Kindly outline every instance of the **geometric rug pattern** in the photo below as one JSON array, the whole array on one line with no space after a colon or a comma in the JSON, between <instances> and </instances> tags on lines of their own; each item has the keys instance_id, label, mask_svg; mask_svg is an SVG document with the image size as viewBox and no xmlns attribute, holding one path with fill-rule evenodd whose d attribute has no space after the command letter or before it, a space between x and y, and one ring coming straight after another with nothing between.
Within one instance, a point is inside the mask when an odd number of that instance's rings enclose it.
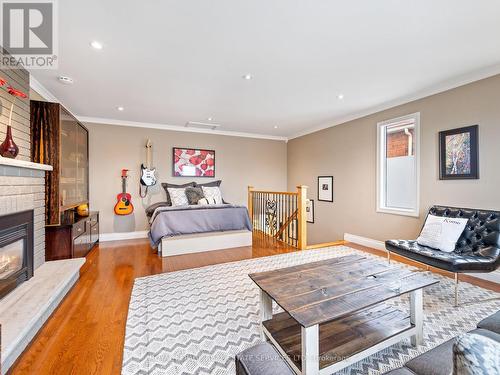
<instances>
[{"instance_id":1,"label":"geometric rug pattern","mask_svg":"<svg viewBox=\"0 0 500 375\"><path fill-rule=\"evenodd\" d=\"M259 323L259 290L247 275L251 273L265 271L352 254L359 254L369 258L381 258L344 246L326 248L296 252L150 276L136 279L132 292L127 321L122 371L123 375L141 374L148 375L196 375L201 374L218 375L235 374L234 355L260 342ZM451 279L436 275L440 282L424 290L424 344L416 348L410 345L409 340L405 340L352 365L337 374L382 374L403 364L410 359L461 333L474 329L480 320L500 309L500 294L466 283L460 282L460 307L453 307L453 283ZM403 311L409 310L409 296L389 300ZM411 267L400 264L403 269Z\"/></svg>"}]
</instances>

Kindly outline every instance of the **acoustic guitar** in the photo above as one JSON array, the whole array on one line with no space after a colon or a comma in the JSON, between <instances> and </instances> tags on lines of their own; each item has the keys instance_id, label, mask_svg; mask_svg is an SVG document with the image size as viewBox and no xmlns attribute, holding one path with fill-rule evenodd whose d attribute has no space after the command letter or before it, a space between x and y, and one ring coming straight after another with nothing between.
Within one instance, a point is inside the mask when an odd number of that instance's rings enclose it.
<instances>
[{"instance_id":1,"label":"acoustic guitar","mask_svg":"<svg viewBox=\"0 0 500 375\"><path fill-rule=\"evenodd\" d=\"M122 175L121 173L122 183L122 193L117 195L117 202L114 207L114 211L116 215L128 215L132 213L134 209L133 205L131 201L131 195L126 192L126 185L128 176L127 175L128 169L122 169Z\"/></svg>"}]
</instances>

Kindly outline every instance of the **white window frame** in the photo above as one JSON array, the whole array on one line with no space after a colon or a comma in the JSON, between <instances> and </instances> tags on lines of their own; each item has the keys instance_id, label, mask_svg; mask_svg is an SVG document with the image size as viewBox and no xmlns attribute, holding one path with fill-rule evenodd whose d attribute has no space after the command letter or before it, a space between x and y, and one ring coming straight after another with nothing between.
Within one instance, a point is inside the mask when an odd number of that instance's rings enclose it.
<instances>
[{"instance_id":1,"label":"white window frame","mask_svg":"<svg viewBox=\"0 0 500 375\"><path fill-rule=\"evenodd\" d=\"M415 217L419 217L420 211L420 126L420 112L419 112L377 123L377 207L376 211L380 213L384 213ZM416 180L416 209L409 209L389 207L386 206L386 198L387 194L386 185L386 179L387 173L385 160L386 158L386 136L385 128L387 125L391 125L410 120L411 118L414 122L415 126L414 132L415 142L415 152L416 156L415 160Z\"/></svg>"}]
</instances>

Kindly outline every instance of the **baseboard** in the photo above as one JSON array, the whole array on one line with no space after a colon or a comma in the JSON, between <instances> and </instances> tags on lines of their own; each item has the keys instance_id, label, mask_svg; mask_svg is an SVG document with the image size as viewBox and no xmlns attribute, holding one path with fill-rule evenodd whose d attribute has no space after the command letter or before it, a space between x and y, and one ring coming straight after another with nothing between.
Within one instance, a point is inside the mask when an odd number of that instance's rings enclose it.
<instances>
[{"instance_id":1,"label":"baseboard","mask_svg":"<svg viewBox=\"0 0 500 375\"><path fill-rule=\"evenodd\" d=\"M338 241L328 242L324 243L320 243L306 246L307 251L308 250L322 248L326 247L339 246L344 245L346 241L342 240L340 240Z\"/></svg>"},{"instance_id":2,"label":"baseboard","mask_svg":"<svg viewBox=\"0 0 500 375\"><path fill-rule=\"evenodd\" d=\"M344 241L351 242L368 247L376 249L385 251L386 250L384 242L364 237L347 233L345 233L344 236Z\"/></svg>"},{"instance_id":3,"label":"baseboard","mask_svg":"<svg viewBox=\"0 0 500 375\"><path fill-rule=\"evenodd\" d=\"M105 233L101 233L99 236L99 241L102 242L133 239L146 238L148 237L148 231L136 231L134 232L123 232Z\"/></svg>"}]
</instances>

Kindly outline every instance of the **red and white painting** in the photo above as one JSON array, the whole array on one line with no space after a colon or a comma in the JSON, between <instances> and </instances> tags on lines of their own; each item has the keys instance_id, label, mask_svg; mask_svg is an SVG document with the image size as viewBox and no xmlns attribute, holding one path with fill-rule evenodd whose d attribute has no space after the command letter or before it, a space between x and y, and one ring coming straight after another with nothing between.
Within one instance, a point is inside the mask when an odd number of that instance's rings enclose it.
<instances>
[{"instance_id":1,"label":"red and white painting","mask_svg":"<svg viewBox=\"0 0 500 375\"><path fill-rule=\"evenodd\" d=\"M182 148L173 148L173 175L181 177L215 177L215 151L213 150L192 149Z\"/></svg>"}]
</instances>

